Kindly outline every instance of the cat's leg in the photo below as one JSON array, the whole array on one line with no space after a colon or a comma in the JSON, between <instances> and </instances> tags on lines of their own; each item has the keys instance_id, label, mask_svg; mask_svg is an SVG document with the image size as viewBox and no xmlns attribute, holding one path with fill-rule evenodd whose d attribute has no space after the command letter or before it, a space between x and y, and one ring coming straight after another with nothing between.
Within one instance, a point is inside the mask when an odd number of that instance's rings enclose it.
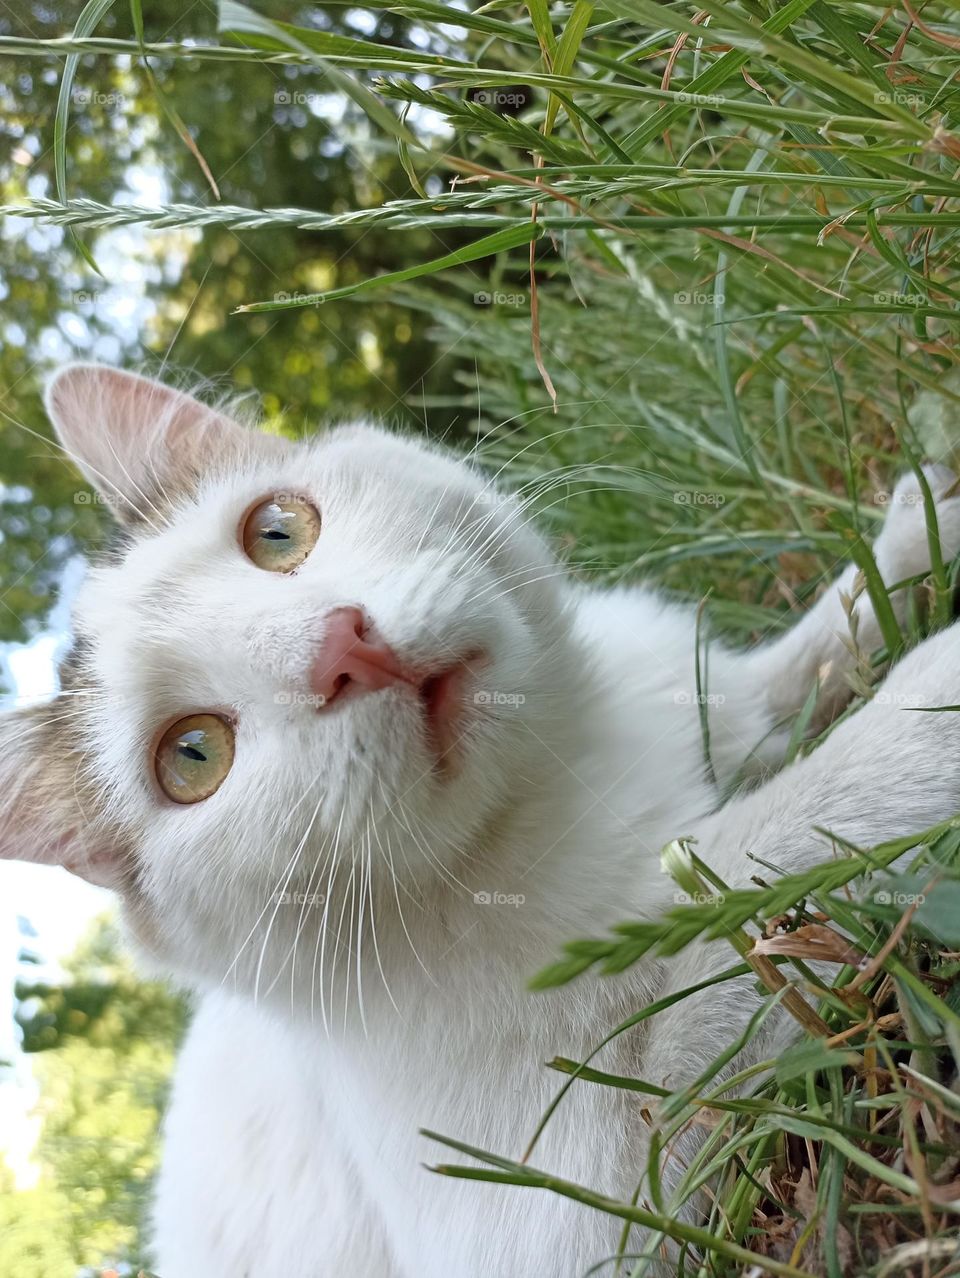
<instances>
[{"instance_id":1,"label":"cat's leg","mask_svg":"<svg viewBox=\"0 0 960 1278\"><path fill-rule=\"evenodd\" d=\"M808 613L784 636L743 656L742 671L749 690L761 698L777 723L787 722L800 711L819 677L820 693L812 727L814 731L830 722L851 696L847 675L857 665L859 651L866 659L883 644L882 635L868 596L862 591L854 605L857 638L854 645L844 596L850 597L858 569L850 564ZM930 554L922 493L915 474L903 476L890 496L888 514L872 550L884 582L889 586L930 571ZM925 466L925 472L936 504L941 551L946 564L960 551L960 498L951 495L957 477L944 466ZM908 607L908 589L899 589L890 598L899 622L903 621Z\"/></svg>"},{"instance_id":2,"label":"cat's leg","mask_svg":"<svg viewBox=\"0 0 960 1278\"><path fill-rule=\"evenodd\" d=\"M286 1027L240 1001L218 996L206 999L194 1020L178 1064L171 1103L164 1126L164 1148L154 1210L154 1263L163 1278L202 1274L210 1278L255 1278L286 1274L304 1278L342 1278L351 1274L402 1278L387 1246L379 1214L366 1196L349 1157L324 1113L322 1069L305 1061L301 1045L288 1040Z\"/></svg>"},{"instance_id":3,"label":"cat's leg","mask_svg":"<svg viewBox=\"0 0 960 1278\"><path fill-rule=\"evenodd\" d=\"M929 828L960 813L960 712L925 713L901 707L919 703L929 706L960 704L960 625L953 625L919 645L896 665L882 687L891 695L873 700L836 728L823 744L752 792L741 795L710 816L691 824L698 855L732 887L749 887L752 874L775 877L748 854L790 873L831 858L831 842L817 826L865 848ZM761 1003L754 977L715 987L684 999L654 1018L641 1067L645 1080L674 1090L690 1083L721 1050L731 1044ZM666 967L666 982L657 997L674 993L718 973L735 962L734 948L719 941L692 945ZM736 1063L739 1067L776 1050L769 1039L752 1043ZM788 1024L782 1012L775 1032L780 1035Z\"/></svg>"}]
</instances>

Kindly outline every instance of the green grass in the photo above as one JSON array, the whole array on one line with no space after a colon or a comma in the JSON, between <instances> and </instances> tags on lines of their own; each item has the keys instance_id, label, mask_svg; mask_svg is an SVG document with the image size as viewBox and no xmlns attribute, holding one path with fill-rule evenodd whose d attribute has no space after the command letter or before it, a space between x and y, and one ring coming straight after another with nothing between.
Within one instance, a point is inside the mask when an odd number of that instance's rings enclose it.
<instances>
[{"instance_id":1,"label":"green grass","mask_svg":"<svg viewBox=\"0 0 960 1278\"><path fill-rule=\"evenodd\" d=\"M922 594L930 606L900 634L868 550L893 476L925 456L948 456L957 441L960 378L956 377L960 142L956 0L934 0L918 11L850 0L791 0L779 6L739 0L490 3L461 12L431 0L387 4L431 36L414 49L379 45L284 25L223 0L220 43L193 47L151 41L148 11L140 43L96 38L97 3L88 5L71 39L0 38L0 53L63 59L65 83L56 140L59 200L18 207L21 213L71 226L89 247L97 227L223 225L247 230L264 253L272 226L432 228L438 251L400 274L370 278L337 296L389 289L419 312L441 348L455 349L468 373L424 410L456 408L465 434L537 504L576 569L610 581L648 576L705 607L714 630L753 641L787 624L848 556L856 558L885 628L886 650L857 683L861 701L890 656L947 618L956 565L938 563ZM732 946L728 979L751 967L768 995L748 1037L780 1002L800 1015L798 1044L788 1055L728 1077L735 1042L693 1088L663 1096L650 1081L599 1074L586 1062L557 1059L559 1106L569 1086L624 1087L650 1097L654 1153L631 1203L616 1203L536 1170L536 1142L524 1162L469 1148L477 1166L440 1171L562 1193L653 1231L643 1257L624 1234L623 1256L596 1272L642 1275L663 1239L679 1243L678 1274L719 1275L754 1272L930 1276L960 1272L956 1206L960 1032L960 832L955 824L881 849L853 850L792 880L770 873L754 893L726 893L722 907L679 907L664 923L626 924L612 937L576 940L540 982L597 979L586 969L621 970L647 952L668 955L701 934ZM175 77L180 60L262 61L297 70L296 86L345 92L367 120L366 147L398 147L412 187L408 198L361 210L272 210L269 190L254 210L203 204L152 209L99 204L71 189L65 123L76 56L149 55L159 77ZM706 1143L671 1195L661 1185L659 1159L682 1124L704 1123ZM936 874L954 913L906 918L876 893L914 890ZM828 985L808 968L824 929L874 960L864 972L840 960ZM681 845L667 850L667 864L682 885L709 882L709 872ZM248 297L246 310L318 303L303 280L289 279L287 300ZM709 1217L699 1226L678 1223L677 1207L708 1184ZM522 94L527 105L515 116L476 101L482 87ZM760 956L754 944L774 918L793 951ZM422 109L436 111L453 129L448 137L424 129ZM815 994L816 1016L799 1013L793 983ZM486 302L466 262L487 261ZM884 868L904 852L914 859L904 878Z\"/></svg>"},{"instance_id":2,"label":"green grass","mask_svg":"<svg viewBox=\"0 0 960 1278\"><path fill-rule=\"evenodd\" d=\"M482 1169L440 1165L441 1174L551 1190L648 1229L644 1253L626 1258L629 1234L623 1232L623 1260L596 1271L643 1274L667 1238L682 1244L678 1273L738 1273L748 1248L764 1255L764 1272L787 1275L956 1272L960 1257L955 1181L960 1113L955 1067L960 1055L960 1000L956 998L960 931L960 821L953 822L871 850L855 849L800 874L779 876L753 890L731 891L681 842L665 850L664 864L685 892L716 895L717 904L678 906L660 921L622 924L609 939L571 942L563 959L534 980L536 989L562 985L596 966L605 975L623 971L647 954L669 959L699 937L729 943L741 960L710 980L643 1009L614 1030L600 1045L701 989L754 972L766 997L746 1029L685 1089L672 1093L645 1080L597 1072L586 1062L557 1058L549 1066L567 1076L519 1163L434 1134L434 1140L476 1158ZM535 1169L536 1142L574 1084L623 1088L649 1098L652 1154L630 1203L619 1203ZM738 1070L735 1060L781 1003L798 1019L798 1041L787 1052ZM708 1137L671 1192L660 1181L660 1159L687 1124L705 1125ZM706 1226L691 1225L684 1205L698 1201L708 1185L711 1205ZM837 976L827 984L808 965L819 958L835 964ZM767 954L789 953L794 970L773 965ZM888 867L912 853L909 871L893 874ZM922 899L902 924L903 897ZM796 995L799 989L813 997L817 1012Z\"/></svg>"}]
</instances>

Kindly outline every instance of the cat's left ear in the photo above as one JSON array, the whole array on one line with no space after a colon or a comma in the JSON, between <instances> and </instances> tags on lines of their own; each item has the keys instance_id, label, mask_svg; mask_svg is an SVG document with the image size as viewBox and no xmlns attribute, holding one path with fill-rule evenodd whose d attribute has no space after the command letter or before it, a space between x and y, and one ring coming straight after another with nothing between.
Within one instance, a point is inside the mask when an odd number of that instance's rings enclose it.
<instances>
[{"instance_id":1,"label":"cat's left ear","mask_svg":"<svg viewBox=\"0 0 960 1278\"><path fill-rule=\"evenodd\" d=\"M146 378L97 364L71 364L56 373L47 384L45 406L65 451L122 522L150 521L163 513L163 508L192 490L207 471L234 462L247 453L280 447L280 441L242 427L222 413L191 396Z\"/></svg>"},{"instance_id":2,"label":"cat's left ear","mask_svg":"<svg viewBox=\"0 0 960 1278\"><path fill-rule=\"evenodd\" d=\"M108 833L106 823L98 818L92 796L85 794L78 764L80 759L71 741L68 711L62 701L0 714L0 858L58 865L100 886L121 888L128 865L124 853Z\"/></svg>"}]
</instances>

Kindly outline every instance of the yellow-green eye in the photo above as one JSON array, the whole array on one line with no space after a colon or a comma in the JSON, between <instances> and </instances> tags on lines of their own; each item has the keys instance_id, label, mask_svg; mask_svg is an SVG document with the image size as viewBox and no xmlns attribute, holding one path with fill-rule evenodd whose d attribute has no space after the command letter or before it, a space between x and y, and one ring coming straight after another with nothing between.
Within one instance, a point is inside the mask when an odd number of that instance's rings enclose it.
<instances>
[{"instance_id":1,"label":"yellow-green eye","mask_svg":"<svg viewBox=\"0 0 960 1278\"><path fill-rule=\"evenodd\" d=\"M242 527L242 543L244 551L253 563L264 570L283 573L292 572L306 560L318 540L321 524L319 512L304 498L293 496L277 496L264 501L250 511Z\"/></svg>"},{"instance_id":2,"label":"yellow-green eye","mask_svg":"<svg viewBox=\"0 0 960 1278\"><path fill-rule=\"evenodd\" d=\"M234 731L230 724L218 715L205 713L188 716L171 725L162 736L155 750L155 774L161 789L173 801L182 804L192 804L209 798L220 786L231 769L234 758Z\"/></svg>"}]
</instances>

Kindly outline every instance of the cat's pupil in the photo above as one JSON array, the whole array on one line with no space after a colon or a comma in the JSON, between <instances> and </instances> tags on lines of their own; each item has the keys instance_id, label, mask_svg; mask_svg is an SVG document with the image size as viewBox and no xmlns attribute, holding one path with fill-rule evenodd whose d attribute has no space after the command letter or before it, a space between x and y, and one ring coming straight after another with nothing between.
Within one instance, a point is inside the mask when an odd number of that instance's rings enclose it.
<instances>
[{"instance_id":1,"label":"cat's pupil","mask_svg":"<svg viewBox=\"0 0 960 1278\"><path fill-rule=\"evenodd\" d=\"M207 756L194 746L184 745L179 746L179 753L185 757L194 761L207 762Z\"/></svg>"},{"instance_id":2,"label":"cat's pupil","mask_svg":"<svg viewBox=\"0 0 960 1278\"><path fill-rule=\"evenodd\" d=\"M290 538L288 534L280 530L272 529L264 531L262 535L264 539L273 540L289 540Z\"/></svg>"}]
</instances>

